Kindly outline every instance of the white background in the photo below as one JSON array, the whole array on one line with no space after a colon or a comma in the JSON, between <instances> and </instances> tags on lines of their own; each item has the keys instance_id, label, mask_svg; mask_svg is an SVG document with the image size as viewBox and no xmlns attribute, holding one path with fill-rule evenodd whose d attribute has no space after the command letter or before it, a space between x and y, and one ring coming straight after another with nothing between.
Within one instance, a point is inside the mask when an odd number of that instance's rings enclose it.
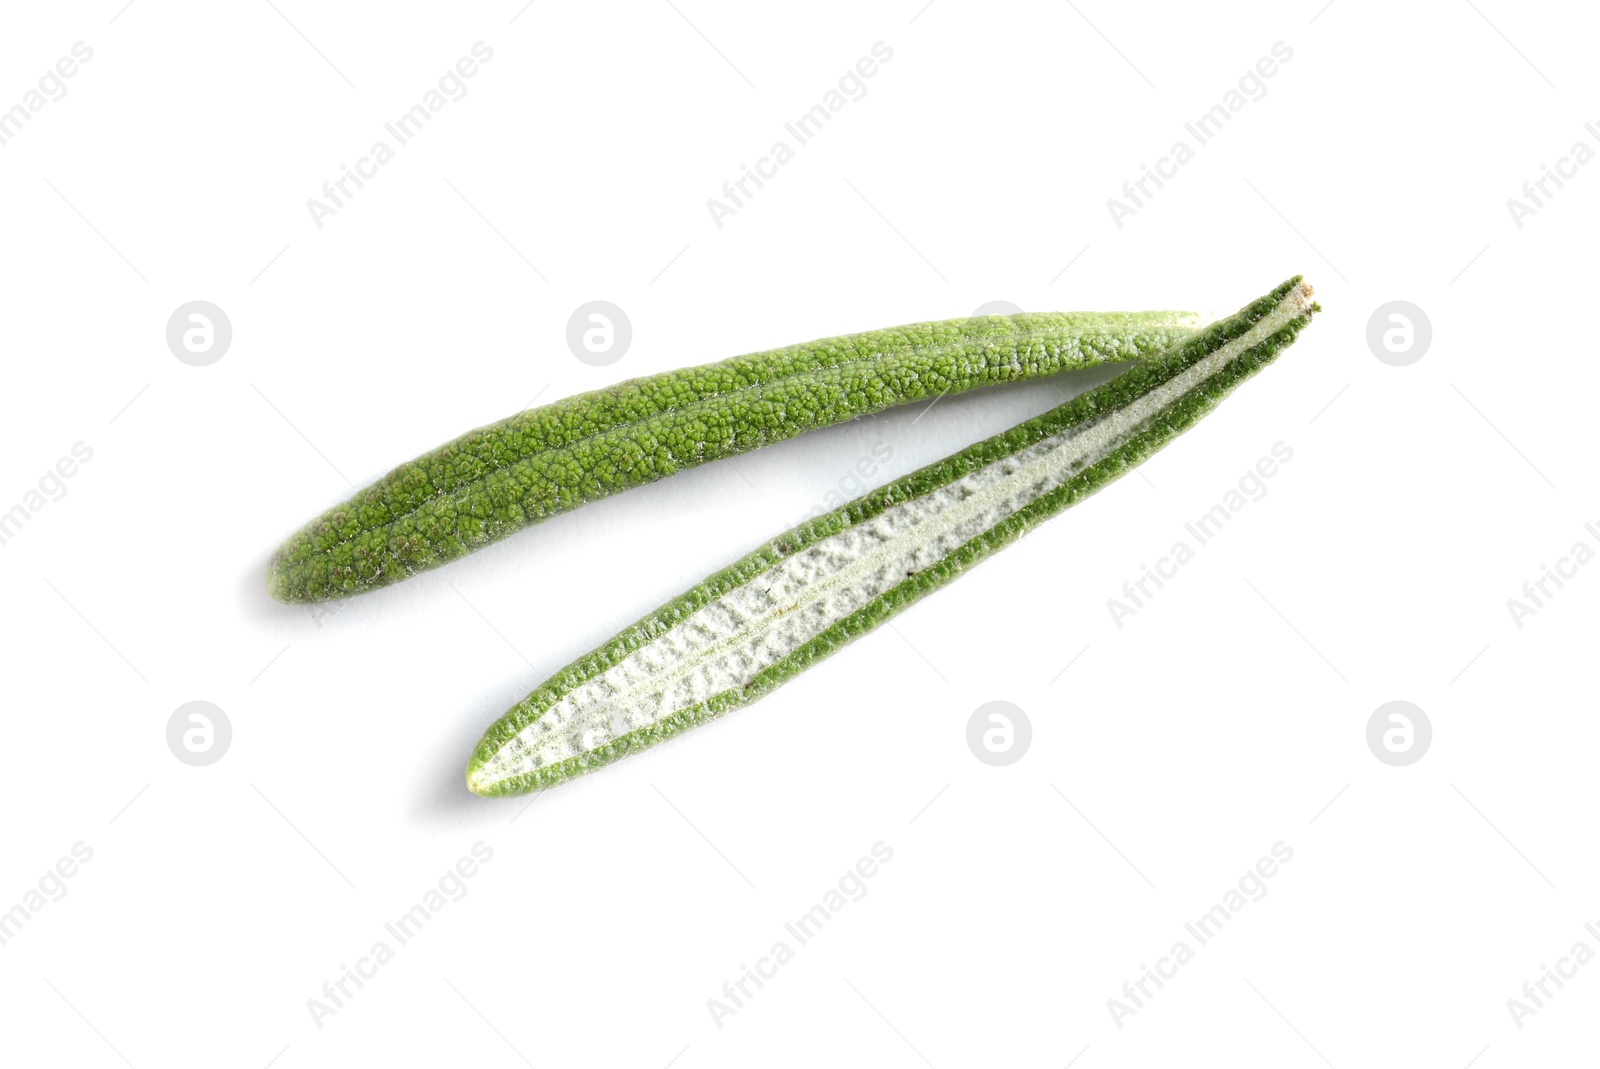
<instances>
[{"instance_id":1,"label":"white background","mask_svg":"<svg viewBox=\"0 0 1600 1069\"><path fill-rule=\"evenodd\" d=\"M1012 2L733 4L710 0L346 5L115 1L7 8L0 44L0 106L15 104L79 40L94 57L1 151L5 386L0 509L16 504L80 440L94 455L0 552L6 639L0 909L19 901L79 841L94 855L0 952L0 1047L8 1064L316 1066L458 1062L484 1066L1027 1065L1514 1066L1591 1058L1600 965L1586 966L1518 1029L1505 1003L1600 921L1592 660L1600 566L1584 569L1519 630L1505 604L1600 519L1592 478L1591 244L1600 167L1587 167L1519 230L1505 204L1596 121L1592 12L1577 4ZM802 517L877 445L893 449L880 483L1057 403L1044 383L866 419L599 503L323 618L264 595L265 558L298 525L406 458L516 409L632 377L825 335L965 314L994 299L1029 308L1233 308L1303 271L1327 310L1287 356L1145 467L749 709L541 797L484 801L464 791L462 767L481 730L539 681L658 604ZM1120 630L1105 605L1280 440L1295 452L1256 500ZM880 40L894 50L867 88L720 230L704 205ZM494 59L335 216L314 227L305 204L481 39ZM895 852L855 901L719 1029L706 1005L879 840ZM494 851L467 889L319 1028L306 1006L478 841ZM1280 840L1294 858L1157 996L1117 1028L1107 1005ZM1294 57L1120 230L1105 205L1280 40ZM209 768L180 764L164 741L168 717L189 700L216 702L233 723L232 748ZM592 298L623 306L635 335L622 361L595 369L567 351L566 319ZM974 708L1003 698L1028 712L1033 747L1006 769L977 762L963 738ZM174 308L200 298L227 311L233 346L209 368L180 364L163 337ZM1435 739L1416 765L1389 768L1366 748L1368 716L1396 698L1426 710ZM1367 347L1368 316L1395 298L1426 310L1434 341L1419 363L1387 367Z\"/></svg>"}]
</instances>

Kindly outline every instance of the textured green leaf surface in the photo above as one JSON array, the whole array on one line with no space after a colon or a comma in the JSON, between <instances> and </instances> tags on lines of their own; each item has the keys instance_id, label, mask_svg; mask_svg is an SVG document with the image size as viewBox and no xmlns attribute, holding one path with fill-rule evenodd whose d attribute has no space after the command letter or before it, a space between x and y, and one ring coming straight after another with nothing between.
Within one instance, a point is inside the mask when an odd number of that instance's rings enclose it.
<instances>
[{"instance_id":1,"label":"textured green leaf surface","mask_svg":"<svg viewBox=\"0 0 1600 1069\"><path fill-rule=\"evenodd\" d=\"M473 431L399 467L299 530L277 550L268 569L268 588L274 597L287 602L322 602L382 587L448 562L559 513L689 468L894 406L979 387L1155 355L1200 326L1192 312L1035 313L922 323L825 339L643 378L532 409Z\"/></svg>"},{"instance_id":2,"label":"textured green leaf surface","mask_svg":"<svg viewBox=\"0 0 1600 1069\"><path fill-rule=\"evenodd\" d=\"M1211 411L1233 388L1274 360L1319 310L1298 278L1109 382L1039 416L870 493L777 538L653 612L561 671L517 704L487 731L467 767L468 786L479 794L512 794L548 788L649 746L754 700L879 625L1037 525L1117 479Z\"/></svg>"}]
</instances>

